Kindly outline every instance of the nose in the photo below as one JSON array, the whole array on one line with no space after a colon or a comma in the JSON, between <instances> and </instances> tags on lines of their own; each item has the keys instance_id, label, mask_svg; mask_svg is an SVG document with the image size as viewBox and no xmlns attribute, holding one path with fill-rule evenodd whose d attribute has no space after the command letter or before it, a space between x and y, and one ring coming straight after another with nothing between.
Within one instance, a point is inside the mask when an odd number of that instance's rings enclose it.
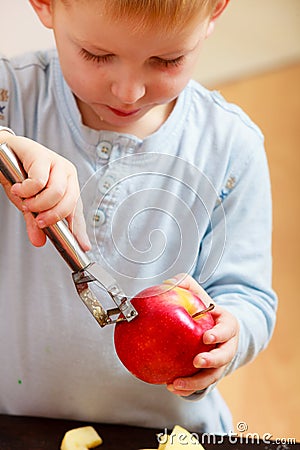
<instances>
[{"instance_id":1,"label":"nose","mask_svg":"<svg viewBox=\"0 0 300 450\"><path fill-rule=\"evenodd\" d=\"M111 85L111 92L121 103L126 104L134 104L145 95L146 90L144 82L141 78L134 74L130 76L129 74L125 75L120 73L120 75Z\"/></svg>"}]
</instances>

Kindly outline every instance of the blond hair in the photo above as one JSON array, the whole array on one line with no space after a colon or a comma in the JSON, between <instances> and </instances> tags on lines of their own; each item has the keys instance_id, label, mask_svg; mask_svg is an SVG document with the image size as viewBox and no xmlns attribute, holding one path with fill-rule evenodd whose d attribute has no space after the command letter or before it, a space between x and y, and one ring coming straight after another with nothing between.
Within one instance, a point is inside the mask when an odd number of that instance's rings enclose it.
<instances>
[{"instance_id":1,"label":"blond hair","mask_svg":"<svg viewBox=\"0 0 300 450\"><path fill-rule=\"evenodd\" d=\"M116 21L125 19L131 21L135 28L144 28L153 27L168 30L175 30L182 29L194 19L201 17L205 18L210 16L213 12L219 0L92 0L98 8L94 11L101 11L111 19ZM89 0L61 0L66 6L70 5L74 2L86 2Z\"/></svg>"}]
</instances>

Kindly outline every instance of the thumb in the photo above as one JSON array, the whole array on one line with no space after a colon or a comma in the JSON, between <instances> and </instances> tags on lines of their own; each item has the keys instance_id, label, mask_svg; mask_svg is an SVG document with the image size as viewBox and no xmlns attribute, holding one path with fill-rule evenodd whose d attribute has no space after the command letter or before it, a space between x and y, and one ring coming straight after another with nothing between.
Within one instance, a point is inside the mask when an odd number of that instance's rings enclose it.
<instances>
[{"instance_id":1,"label":"thumb","mask_svg":"<svg viewBox=\"0 0 300 450\"><path fill-rule=\"evenodd\" d=\"M73 214L67 217L66 219L68 223L70 229L76 238L81 247L85 251L91 250L91 244L87 232L86 228L86 224L83 212L83 208L81 199L79 198L76 208Z\"/></svg>"}]
</instances>

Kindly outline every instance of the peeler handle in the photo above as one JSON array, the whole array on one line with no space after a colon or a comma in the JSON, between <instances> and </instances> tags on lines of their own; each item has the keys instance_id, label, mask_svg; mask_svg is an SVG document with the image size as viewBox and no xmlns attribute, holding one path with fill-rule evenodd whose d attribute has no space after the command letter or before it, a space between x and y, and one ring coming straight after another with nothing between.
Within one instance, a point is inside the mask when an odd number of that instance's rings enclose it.
<instances>
[{"instance_id":1,"label":"peeler handle","mask_svg":"<svg viewBox=\"0 0 300 450\"><path fill-rule=\"evenodd\" d=\"M73 271L74 273L84 269L91 264L91 263L86 254L80 247L78 242L64 221L60 221L55 224L45 228L43 230L53 244L66 262ZM0 145L0 170L7 180L12 184L23 181L28 177L19 159L6 143Z\"/></svg>"}]
</instances>

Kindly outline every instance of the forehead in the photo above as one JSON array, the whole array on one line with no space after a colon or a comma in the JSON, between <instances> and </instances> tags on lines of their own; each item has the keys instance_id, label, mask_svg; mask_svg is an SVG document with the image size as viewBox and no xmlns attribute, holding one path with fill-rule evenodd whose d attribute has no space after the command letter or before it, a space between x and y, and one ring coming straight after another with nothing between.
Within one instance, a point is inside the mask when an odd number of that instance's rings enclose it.
<instances>
[{"instance_id":1,"label":"forehead","mask_svg":"<svg viewBox=\"0 0 300 450\"><path fill-rule=\"evenodd\" d=\"M56 27L56 37L60 39L65 30L76 45L86 48L92 53L103 51L123 56L128 58L135 57L135 59L147 59L153 55L165 56L190 53L202 42L205 37L208 20L199 20L198 16L187 23L174 28L165 26L163 21L153 23L145 16L146 22L141 24L141 17L136 12L124 14L120 17L115 10L111 11L102 7L106 0L55 0L56 4L54 14L55 18L54 23ZM111 7L111 2L121 4L127 0L108 0ZM167 15L162 15L163 19L167 21ZM142 3L149 0L138 0Z\"/></svg>"},{"instance_id":2,"label":"forehead","mask_svg":"<svg viewBox=\"0 0 300 450\"><path fill-rule=\"evenodd\" d=\"M113 20L125 20L131 22L133 26L133 31L137 29L153 27L154 26L157 30L174 31L183 29L191 23L208 17L212 11L216 0L52 0L61 2L67 7L78 5L88 6L94 9L95 13L100 13Z\"/></svg>"}]
</instances>

